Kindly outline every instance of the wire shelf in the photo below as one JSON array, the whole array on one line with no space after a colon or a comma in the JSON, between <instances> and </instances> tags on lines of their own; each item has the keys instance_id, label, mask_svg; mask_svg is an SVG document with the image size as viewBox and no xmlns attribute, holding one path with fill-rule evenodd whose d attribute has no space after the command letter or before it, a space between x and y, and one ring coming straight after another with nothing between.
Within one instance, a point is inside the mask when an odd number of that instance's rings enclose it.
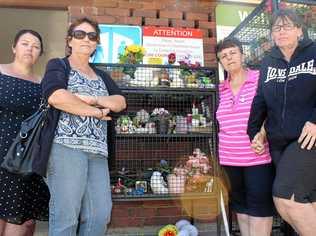
<instances>
[{"instance_id":1,"label":"wire shelf","mask_svg":"<svg viewBox=\"0 0 316 236\"><path fill-rule=\"evenodd\" d=\"M152 65L98 64L97 67L109 73L122 90L127 101L127 110L114 118L115 134L112 139L114 154L109 161L110 165L113 199L122 200L171 199L185 196L191 198L198 195L208 197L212 191L210 184L217 172L215 114L215 108L217 96L217 87L218 81L216 69L202 67L190 69L178 66ZM185 190L171 189L170 173L177 167L184 169L189 161L190 157L203 160L205 170L193 168L192 177L196 171L202 171L201 175L204 182L196 188L190 181L189 175L185 174L185 180L180 180L181 184L185 181ZM161 176L154 176L155 171L159 171ZM166 185L161 188L162 180Z\"/></svg>"},{"instance_id":2,"label":"wire shelf","mask_svg":"<svg viewBox=\"0 0 316 236\"><path fill-rule=\"evenodd\" d=\"M214 89L216 82L216 71L210 68L193 65L174 66L172 65L155 65L133 64L94 64L98 67L103 70L107 71L120 87L125 88L131 87L134 88L141 88L145 89L152 88L163 90L164 89L170 90L178 88L185 89Z\"/></svg>"}]
</instances>

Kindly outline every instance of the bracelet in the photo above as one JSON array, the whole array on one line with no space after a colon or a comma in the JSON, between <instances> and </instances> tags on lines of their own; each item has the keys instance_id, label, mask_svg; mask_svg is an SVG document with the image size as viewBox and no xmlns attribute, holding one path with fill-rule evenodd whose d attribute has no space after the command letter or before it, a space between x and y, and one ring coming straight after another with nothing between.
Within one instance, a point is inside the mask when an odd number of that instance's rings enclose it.
<instances>
[{"instance_id":1,"label":"bracelet","mask_svg":"<svg viewBox=\"0 0 316 236\"><path fill-rule=\"evenodd\" d=\"M98 105L98 96L96 95L94 95L94 99L95 99L94 105Z\"/></svg>"}]
</instances>

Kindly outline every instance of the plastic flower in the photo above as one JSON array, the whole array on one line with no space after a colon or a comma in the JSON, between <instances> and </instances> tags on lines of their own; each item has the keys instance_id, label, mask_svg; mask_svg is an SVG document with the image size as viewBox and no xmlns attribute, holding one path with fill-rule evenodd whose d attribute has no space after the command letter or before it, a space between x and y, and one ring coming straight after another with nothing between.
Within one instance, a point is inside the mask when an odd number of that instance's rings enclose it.
<instances>
[{"instance_id":1,"label":"plastic flower","mask_svg":"<svg viewBox=\"0 0 316 236\"><path fill-rule=\"evenodd\" d=\"M158 120L161 119L166 119L170 118L170 114L169 111L163 108L155 108L151 114L151 118L154 119Z\"/></svg>"},{"instance_id":2,"label":"plastic flower","mask_svg":"<svg viewBox=\"0 0 316 236\"><path fill-rule=\"evenodd\" d=\"M176 54L175 53L171 53L169 54L168 55L168 64L172 64L171 65L175 63L176 61Z\"/></svg>"},{"instance_id":3,"label":"plastic flower","mask_svg":"<svg viewBox=\"0 0 316 236\"><path fill-rule=\"evenodd\" d=\"M145 51L143 47L135 44L133 44L126 47L126 49L127 52L137 53L141 53L145 52Z\"/></svg>"},{"instance_id":4,"label":"plastic flower","mask_svg":"<svg viewBox=\"0 0 316 236\"><path fill-rule=\"evenodd\" d=\"M170 224L165 226L159 230L158 236L176 236L178 234L178 230L176 226L174 225L172 225Z\"/></svg>"},{"instance_id":5,"label":"plastic flower","mask_svg":"<svg viewBox=\"0 0 316 236\"><path fill-rule=\"evenodd\" d=\"M119 54L119 61L120 63L129 64L137 64L141 62L142 62L144 56L146 51L145 51L144 47L143 47L139 45L134 44L126 46L123 54Z\"/></svg>"},{"instance_id":6,"label":"plastic flower","mask_svg":"<svg viewBox=\"0 0 316 236\"><path fill-rule=\"evenodd\" d=\"M198 62L192 63L191 60L191 55L187 54L189 55L185 56L183 60L179 61L180 66L181 70L181 74L185 76L192 75L194 71L197 71L201 66L202 65Z\"/></svg>"}]
</instances>

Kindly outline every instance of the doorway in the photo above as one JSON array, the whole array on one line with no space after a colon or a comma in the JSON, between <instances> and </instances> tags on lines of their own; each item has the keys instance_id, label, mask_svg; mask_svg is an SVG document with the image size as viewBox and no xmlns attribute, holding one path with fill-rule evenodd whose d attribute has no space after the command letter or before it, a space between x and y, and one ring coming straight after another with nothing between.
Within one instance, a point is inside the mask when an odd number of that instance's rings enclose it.
<instances>
[{"instance_id":1,"label":"doorway","mask_svg":"<svg viewBox=\"0 0 316 236\"><path fill-rule=\"evenodd\" d=\"M65 54L65 39L68 23L68 11L64 10L53 10L31 9L5 8L0 8L0 64L12 62L13 58L12 51L11 49L14 37L17 32L22 29L32 29L40 33L43 39L44 47L44 53L35 67L36 74L43 75L47 61L54 57L63 57Z\"/></svg>"}]
</instances>

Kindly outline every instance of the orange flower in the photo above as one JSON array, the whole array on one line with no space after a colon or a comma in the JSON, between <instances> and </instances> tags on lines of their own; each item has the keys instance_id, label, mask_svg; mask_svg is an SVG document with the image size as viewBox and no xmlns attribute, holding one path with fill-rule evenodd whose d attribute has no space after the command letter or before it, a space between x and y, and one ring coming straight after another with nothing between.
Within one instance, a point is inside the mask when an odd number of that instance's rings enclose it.
<instances>
[{"instance_id":1,"label":"orange flower","mask_svg":"<svg viewBox=\"0 0 316 236\"><path fill-rule=\"evenodd\" d=\"M158 236L176 236L178 232L178 231L175 225L167 225L162 228L160 230L158 234Z\"/></svg>"}]
</instances>

